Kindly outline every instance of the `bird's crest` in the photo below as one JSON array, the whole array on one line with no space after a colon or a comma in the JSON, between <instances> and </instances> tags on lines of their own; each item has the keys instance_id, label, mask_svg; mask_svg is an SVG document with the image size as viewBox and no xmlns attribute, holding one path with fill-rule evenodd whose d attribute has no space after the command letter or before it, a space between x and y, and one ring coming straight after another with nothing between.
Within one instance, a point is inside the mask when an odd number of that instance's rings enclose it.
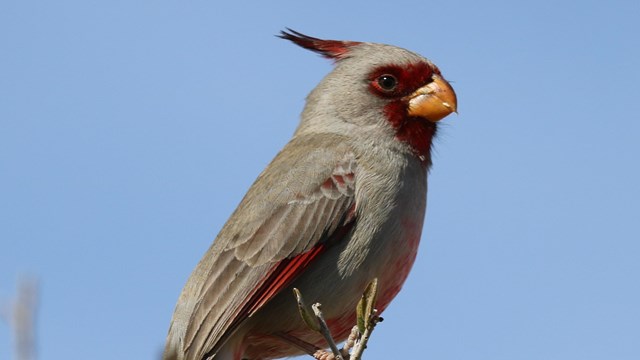
<instances>
[{"instance_id":1,"label":"bird's crest","mask_svg":"<svg viewBox=\"0 0 640 360\"><path fill-rule=\"evenodd\" d=\"M288 40L304 48L315 52L327 58L336 60L337 61L348 56L349 51L351 47L360 44L360 42L350 41L328 40L320 39L305 35L287 27L286 31L282 31L278 37Z\"/></svg>"}]
</instances>

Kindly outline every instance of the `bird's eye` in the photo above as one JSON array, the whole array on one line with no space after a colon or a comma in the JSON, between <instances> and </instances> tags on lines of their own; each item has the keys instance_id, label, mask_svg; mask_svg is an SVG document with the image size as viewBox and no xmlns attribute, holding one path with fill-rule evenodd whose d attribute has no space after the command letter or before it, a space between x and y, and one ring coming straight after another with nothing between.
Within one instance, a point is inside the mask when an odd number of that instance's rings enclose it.
<instances>
[{"instance_id":1,"label":"bird's eye","mask_svg":"<svg viewBox=\"0 0 640 360\"><path fill-rule=\"evenodd\" d=\"M377 83L382 90L389 91L393 91L396 87L398 82L396 78L392 75L387 74L379 76L377 80Z\"/></svg>"}]
</instances>

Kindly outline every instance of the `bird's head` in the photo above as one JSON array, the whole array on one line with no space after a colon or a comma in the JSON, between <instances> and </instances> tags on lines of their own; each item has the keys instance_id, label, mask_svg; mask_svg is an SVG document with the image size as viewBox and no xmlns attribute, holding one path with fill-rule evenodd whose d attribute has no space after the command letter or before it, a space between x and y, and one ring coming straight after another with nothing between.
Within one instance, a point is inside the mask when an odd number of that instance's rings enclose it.
<instances>
[{"instance_id":1,"label":"bird's head","mask_svg":"<svg viewBox=\"0 0 640 360\"><path fill-rule=\"evenodd\" d=\"M414 153L422 158L428 158L432 139L436 131L436 123L457 109L457 101L455 91L444 78L437 66L427 59L413 52L390 45L350 41L324 40L304 35L291 29L281 32L280 37L334 60L336 66L309 95L298 132L352 131L354 125L358 128L376 129L380 132L392 133L394 138L409 146Z\"/></svg>"}]
</instances>

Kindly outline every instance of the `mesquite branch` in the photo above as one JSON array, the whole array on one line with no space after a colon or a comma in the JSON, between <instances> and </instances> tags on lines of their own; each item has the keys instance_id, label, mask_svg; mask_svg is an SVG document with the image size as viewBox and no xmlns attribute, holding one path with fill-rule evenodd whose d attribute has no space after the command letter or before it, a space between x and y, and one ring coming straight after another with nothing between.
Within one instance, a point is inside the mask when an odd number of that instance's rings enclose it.
<instances>
[{"instance_id":1,"label":"mesquite branch","mask_svg":"<svg viewBox=\"0 0 640 360\"><path fill-rule=\"evenodd\" d=\"M285 334L279 334L281 338L304 351L318 360L361 360L365 348L373 330L378 322L382 321L382 318L378 316L375 306L377 295L377 278L372 280L365 290L356 308L357 319L357 323L353 328L350 335L345 344L340 350L337 346L330 332L321 310L321 304L316 303L311 307L313 312L309 311L299 290L294 288L294 293L298 304L298 308L302 319L310 329L323 335L331 350L331 354L327 352L301 340Z\"/></svg>"}]
</instances>

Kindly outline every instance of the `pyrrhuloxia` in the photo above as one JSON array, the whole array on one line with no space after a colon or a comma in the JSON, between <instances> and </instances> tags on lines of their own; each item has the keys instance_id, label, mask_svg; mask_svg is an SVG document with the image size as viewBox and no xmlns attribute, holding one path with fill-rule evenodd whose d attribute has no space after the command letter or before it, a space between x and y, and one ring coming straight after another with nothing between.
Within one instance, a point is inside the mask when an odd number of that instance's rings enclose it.
<instances>
[{"instance_id":1,"label":"pyrrhuloxia","mask_svg":"<svg viewBox=\"0 0 640 360\"><path fill-rule=\"evenodd\" d=\"M308 302L320 302L329 327L336 340L345 340L355 322L355 307L367 284L374 278L379 278L378 310L383 311L399 291L413 265L421 235L426 205L427 175L431 162L430 152L438 121L456 110L456 95L434 64L420 55L394 46L364 42L321 40L290 30L279 36L333 60L336 66L309 95L298 127L291 140L256 180L191 275L178 300L168 333L164 359L256 360L277 358L299 354L299 350L283 338L295 338L325 348L325 339L308 328L300 318L292 288L298 288Z\"/></svg>"}]
</instances>

